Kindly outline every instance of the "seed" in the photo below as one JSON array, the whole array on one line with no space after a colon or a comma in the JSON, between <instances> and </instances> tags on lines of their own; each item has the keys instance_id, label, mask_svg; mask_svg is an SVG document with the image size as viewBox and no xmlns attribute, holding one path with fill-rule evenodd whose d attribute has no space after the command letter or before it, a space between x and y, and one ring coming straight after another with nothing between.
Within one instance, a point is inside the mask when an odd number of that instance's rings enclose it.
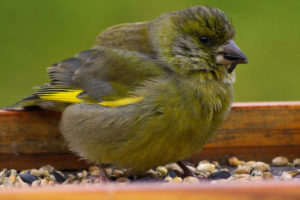
<instances>
[{"instance_id":1,"label":"seed","mask_svg":"<svg viewBox=\"0 0 300 200\"><path fill-rule=\"evenodd\" d=\"M191 176L187 176L189 177L185 177L183 180L183 182L188 183L199 183L200 182L198 178Z\"/></svg>"},{"instance_id":2,"label":"seed","mask_svg":"<svg viewBox=\"0 0 300 200\"><path fill-rule=\"evenodd\" d=\"M297 158L293 160L293 166L298 167L300 167L300 158Z\"/></svg>"},{"instance_id":3,"label":"seed","mask_svg":"<svg viewBox=\"0 0 300 200\"><path fill-rule=\"evenodd\" d=\"M164 180L168 182L172 181L172 177L170 176L166 176Z\"/></svg>"},{"instance_id":4,"label":"seed","mask_svg":"<svg viewBox=\"0 0 300 200\"><path fill-rule=\"evenodd\" d=\"M80 179L86 178L88 176L88 172L86 170L82 170L82 171L77 173L77 177Z\"/></svg>"},{"instance_id":5,"label":"seed","mask_svg":"<svg viewBox=\"0 0 300 200\"><path fill-rule=\"evenodd\" d=\"M281 180L289 180L293 178L293 177L290 173L286 172L285 173L284 171L280 177Z\"/></svg>"},{"instance_id":6,"label":"seed","mask_svg":"<svg viewBox=\"0 0 300 200\"><path fill-rule=\"evenodd\" d=\"M211 171L215 170L215 165L210 163L202 163L197 166L197 170L204 171L206 171L213 172Z\"/></svg>"},{"instance_id":7,"label":"seed","mask_svg":"<svg viewBox=\"0 0 300 200\"><path fill-rule=\"evenodd\" d=\"M201 160L198 164L198 165L200 164L211 163L207 160Z\"/></svg>"},{"instance_id":8,"label":"seed","mask_svg":"<svg viewBox=\"0 0 300 200\"><path fill-rule=\"evenodd\" d=\"M239 179L243 179L250 180L251 179L251 175L247 174L234 174L233 176L235 180Z\"/></svg>"},{"instance_id":9,"label":"seed","mask_svg":"<svg viewBox=\"0 0 300 200\"><path fill-rule=\"evenodd\" d=\"M254 169L254 170L251 171L251 175L254 176L263 176L263 172L259 170Z\"/></svg>"},{"instance_id":10,"label":"seed","mask_svg":"<svg viewBox=\"0 0 300 200\"><path fill-rule=\"evenodd\" d=\"M272 165L277 166L286 166L287 165L289 161L288 158L281 156L277 156L279 157L275 157L272 161Z\"/></svg>"},{"instance_id":11,"label":"seed","mask_svg":"<svg viewBox=\"0 0 300 200\"><path fill-rule=\"evenodd\" d=\"M90 175L95 176L99 176L100 175L100 171L99 167L95 166L90 166L88 170L90 174Z\"/></svg>"},{"instance_id":12,"label":"seed","mask_svg":"<svg viewBox=\"0 0 300 200\"><path fill-rule=\"evenodd\" d=\"M152 169L149 170L145 173L150 177L156 179L161 177L162 175L160 172L156 171L155 171Z\"/></svg>"},{"instance_id":13,"label":"seed","mask_svg":"<svg viewBox=\"0 0 300 200\"><path fill-rule=\"evenodd\" d=\"M300 169L296 170L298 169L291 171L287 171L285 172L289 174L293 177L294 177L298 175L299 173L300 175Z\"/></svg>"},{"instance_id":14,"label":"seed","mask_svg":"<svg viewBox=\"0 0 300 200\"><path fill-rule=\"evenodd\" d=\"M175 183L181 183L182 182L182 178L177 176L173 178L170 182Z\"/></svg>"},{"instance_id":15,"label":"seed","mask_svg":"<svg viewBox=\"0 0 300 200\"><path fill-rule=\"evenodd\" d=\"M131 181L127 178L125 177L121 177L117 179L116 182L121 183L128 183Z\"/></svg>"},{"instance_id":16,"label":"seed","mask_svg":"<svg viewBox=\"0 0 300 200\"><path fill-rule=\"evenodd\" d=\"M85 170L82 171L82 176L85 177L87 177L88 176L88 172Z\"/></svg>"},{"instance_id":17,"label":"seed","mask_svg":"<svg viewBox=\"0 0 300 200\"><path fill-rule=\"evenodd\" d=\"M212 161L212 164L214 164L216 168L220 168L220 165L218 161Z\"/></svg>"},{"instance_id":18,"label":"seed","mask_svg":"<svg viewBox=\"0 0 300 200\"><path fill-rule=\"evenodd\" d=\"M35 176L31 174L27 173L25 174L19 174L19 175L23 181L29 184L32 184L33 180L34 181L39 179Z\"/></svg>"},{"instance_id":19,"label":"seed","mask_svg":"<svg viewBox=\"0 0 300 200\"><path fill-rule=\"evenodd\" d=\"M41 176L45 177L48 177L50 174L48 170L46 169L40 169L40 170L43 175Z\"/></svg>"},{"instance_id":20,"label":"seed","mask_svg":"<svg viewBox=\"0 0 300 200\"><path fill-rule=\"evenodd\" d=\"M82 172L78 172L77 175L78 178L80 179L84 178L83 173Z\"/></svg>"},{"instance_id":21,"label":"seed","mask_svg":"<svg viewBox=\"0 0 300 200\"><path fill-rule=\"evenodd\" d=\"M48 185L48 180L46 179L42 179L40 185L43 186Z\"/></svg>"},{"instance_id":22,"label":"seed","mask_svg":"<svg viewBox=\"0 0 300 200\"><path fill-rule=\"evenodd\" d=\"M46 170L50 173L52 173L53 172L55 168L53 166L49 165L44 165L46 166L42 166L40 169L40 170L45 171Z\"/></svg>"},{"instance_id":23,"label":"seed","mask_svg":"<svg viewBox=\"0 0 300 200\"><path fill-rule=\"evenodd\" d=\"M234 157L230 157L228 160L229 164L232 166L238 167L236 166L241 165L245 163L245 162L238 159L237 157L233 156Z\"/></svg>"},{"instance_id":24,"label":"seed","mask_svg":"<svg viewBox=\"0 0 300 200\"><path fill-rule=\"evenodd\" d=\"M42 174L41 170L33 169L31 171L30 169L30 174L36 176L37 177L41 177L43 173Z\"/></svg>"},{"instance_id":25,"label":"seed","mask_svg":"<svg viewBox=\"0 0 300 200\"><path fill-rule=\"evenodd\" d=\"M63 183L66 179L65 175L60 171L54 170L53 173L54 179L59 183Z\"/></svg>"},{"instance_id":26,"label":"seed","mask_svg":"<svg viewBox=\"0 0 300 200\"><path fill-rule=\"evenodd\" d=\"M255 164L257 162L255 161L249 161L244 164L247 166L251 166Z\"/></svg>"},{"instance_id":27,"label":"seed","mask_svg":"<svg viewBox=\"0 0 300 200\"><path fill-rule=\"evenodd\" d=\"M49 180L48 183L48 185L55 185L55 181L53 180Z\"/></svg>"},{"instance_id":28,"label":"seed","mask_svg":"<svg viewBox=\"0 0 300 200\"><path fill-rule=\"evenodd\" d=\"M165 176L169 173L168 172L167 168L162 166L159 166L155 169L162 174L164 176Z\"/></svg>"},{"instance_id":29,"label":"seed","mask_svg":"<svg viewBox=\"0 0 300 200\"><path fill-rule=\"evenodd\" d=\"M260 171L265 172L270 170L270 166L267 164L263 162L256 162L252 165L250 166L255 169Z\"/></svg>"},{"instance_id":30,"label":"seed","mask_svg":"<svg viewBox=\"0 0 300 200\"><path fill-rule=\"evenodd\" d=\"M2 184L3 180L6 176L7 170L5 167L0 173L0 184Z\"/></svg>"},{"instance_id":31,"label":"seed","mask_svg":"<svg viewBox=\"0 0 300 200\"><path fill-rule=\"evenodd\" d=\"M23 170L19 173L22 174L29 173L29 170Z\"/></svg>"},{"instance_id":32,"label":"seed","mask_svg":"<svg viewBox=\"0 0 300 200\"><path fill-rule=\"evenodd\" d=\"M2 168L2 171L0 173L0 177L6 176L7 170L5 167L3 170Z\"/></svg>"},{"instance_id":33,"label":"seed","mask_svg":"<svg viewBox=\"0 0 300 200\"><path fill-rule=\"evenodd\" d=\"M124 175L124 172L123 171L118 169L114 169L112 172L112 175L116 177L119 177Z\"/></svg>"},{"instance_id":34,"label":"seed","mask_svg":"<svg viewBox=\"0 0 300 200\"><path fill-rule=\"evenodd\" d=\"M208 178L213 180L226 179L230 177L230 173L227 171L222 170L218 171L214 173L211 174Z\"/></svg>"},{"instance_id":35,"label":"seed","mask_svg":"<svg viewBox=\"0 0 300 200\"><path fill-rule=\"evenodd\" d=\"M168 170L168 175L173 178L177 176L176 172L173 170Z\"/></svg>"},{"instance_id":36,"label":"seed","mask_svg":"<svg viewBox=\"0 0 300 200\"><path fill-rule=\"evenodd\" d=\"M246 166L242 165L237 166L239 167L233 172L236 174L250 174L250 168Z\"/></svg>"},{"instance_id":37,"label":"seed","mask_svg":"<svg viewBox=\"0 0 300 200\"><path fill-rule=\"evenodd\" d=\"M269 180L274 178L273 174L270 172L264 172L263 175L263 179Z\"/></svg>"},{"instance_id":38,"label":"seed","mask_svg":"<svg viewBox=\"0 0 300 200\"><path fill-rule=\"evenodd\" d=\"M28 183L25 183L20 176L16 176L18 177L16 178L18 182L20 185L21 186L28 186Z\"/></svg>"},{"instance_id":39,"label":"seed","mask_svg":"<svg viewBox=\"0 0 300 200\"><path fill-rule=\"evenodd\" d=\"M9 178L12 183L15 183L16 182L17 172L17 171L13 169L9 171L10 173L9 174Z\"/></svg>"},{"instance_id":40,"label":"seed","mask_svg":"<svg viewBox=\"0 0 300 200\"><path fill-rule=\"evenodd\" d=\"M41 182L41 180L36 180L32 182L31 186L34 187L40 186Z\"/></svg>"}]
</instances>

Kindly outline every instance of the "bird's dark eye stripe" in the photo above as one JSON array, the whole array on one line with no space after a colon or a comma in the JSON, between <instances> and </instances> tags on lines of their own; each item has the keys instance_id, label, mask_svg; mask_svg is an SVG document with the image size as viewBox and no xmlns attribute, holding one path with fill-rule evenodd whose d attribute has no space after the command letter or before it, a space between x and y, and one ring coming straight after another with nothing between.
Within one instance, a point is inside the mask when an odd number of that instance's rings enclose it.
<instances>
[{"instance_id":1,"label":"bird's dark eye stripe","mask_svg":"<svg viewBox=\"0 0 300 200\"><path fill-rule=\"evenodd\" d=\"M199 39L199 41L203 43L207 43L209 40L210 39L206 36L200 36Z\"/></svg>"}]
</instances>

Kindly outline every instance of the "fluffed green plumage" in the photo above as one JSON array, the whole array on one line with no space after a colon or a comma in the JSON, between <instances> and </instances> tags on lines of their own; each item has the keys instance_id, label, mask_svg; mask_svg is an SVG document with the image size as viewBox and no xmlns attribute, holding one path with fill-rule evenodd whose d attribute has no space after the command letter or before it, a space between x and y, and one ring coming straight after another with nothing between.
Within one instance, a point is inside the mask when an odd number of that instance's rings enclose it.
<instances>
[{"instance_id":1,"label":"fluffed green plumage","mask_svg":"<svg viewBox=\"0 0 300 200\"><path fill-rule=\"evenodd\" d=\"M167 13L152 21L117 25L107 29L100 34L93 49L79 54L73 58L68 59L48 68L51 81L35 94L25 98L21 105L38 105L47 109L64 108L60 125L60 129L73 151L88 160L98 163L112 163L118 166L131 168L137 171L144 170L157 166L187 158L195 152L200 150L218 128L229 111L233 98L232 84L235 78L233 73L227 69L232 66L233 70L237 63L247 63L247 58L232 41L234 34L234 29L231 22L223 12L215 8L195 6L184 10ZM79 98L81 103L69 104L76 102L58 101L50 104L43 95L52 94L56 87L83 92L73 98ZM118 100L129 97L142 97L137 101L124 106L113 107L101 106L98 102Z\"/></svg>"}]
</instances>

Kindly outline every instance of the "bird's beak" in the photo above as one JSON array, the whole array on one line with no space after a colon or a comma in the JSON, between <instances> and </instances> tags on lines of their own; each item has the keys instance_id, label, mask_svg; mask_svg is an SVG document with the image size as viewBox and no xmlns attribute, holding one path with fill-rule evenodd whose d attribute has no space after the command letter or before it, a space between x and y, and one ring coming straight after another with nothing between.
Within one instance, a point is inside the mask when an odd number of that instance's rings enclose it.
<instances>
[{"instance_id":1,"label":"bird's beak","mask_svg":"<svg viewBox=\"0 0 300 200\"><path fill-rule=\"evenodd\" d=\"M221 65L225 65L229 66L228 68L228 72L231 73L235 68L237 64L244 64L248 63L248 59L247 57L234 42L235 41L231 40L225 45L223 45L218 48L216 54L216 63Z\"/></svg>"}]
</instances>

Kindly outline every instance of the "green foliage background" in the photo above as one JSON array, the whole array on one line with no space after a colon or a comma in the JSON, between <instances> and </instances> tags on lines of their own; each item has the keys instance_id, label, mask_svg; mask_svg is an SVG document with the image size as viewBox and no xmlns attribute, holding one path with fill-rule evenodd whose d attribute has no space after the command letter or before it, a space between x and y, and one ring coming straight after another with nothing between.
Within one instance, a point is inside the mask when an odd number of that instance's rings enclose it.
<instances>
[{"instance_id":1,"label":"green foliage background","mask_svg":"<svg viewBox=\"0 0 300 200\"><path fill-rule=\"evenodd\" d=\"M225 11L232 19L237 31L236 42L246 54L251 62L247 65L239 65L236 71L237 75L237 80L235 84L235 101L275 101L300 100L300 66L299 62L300 52L300 0L294 0L221 0L109 0L8 0L0 0L0 107L12 104L34 91L33 87L41 85L48 81L46 67L65 58L71 57L78 52L87 49L93 44L95 36L102 30L112 25L121 23L151 20L165 12L181 9L197 4L217 7Z\"/></svg>"}]
</instances>

